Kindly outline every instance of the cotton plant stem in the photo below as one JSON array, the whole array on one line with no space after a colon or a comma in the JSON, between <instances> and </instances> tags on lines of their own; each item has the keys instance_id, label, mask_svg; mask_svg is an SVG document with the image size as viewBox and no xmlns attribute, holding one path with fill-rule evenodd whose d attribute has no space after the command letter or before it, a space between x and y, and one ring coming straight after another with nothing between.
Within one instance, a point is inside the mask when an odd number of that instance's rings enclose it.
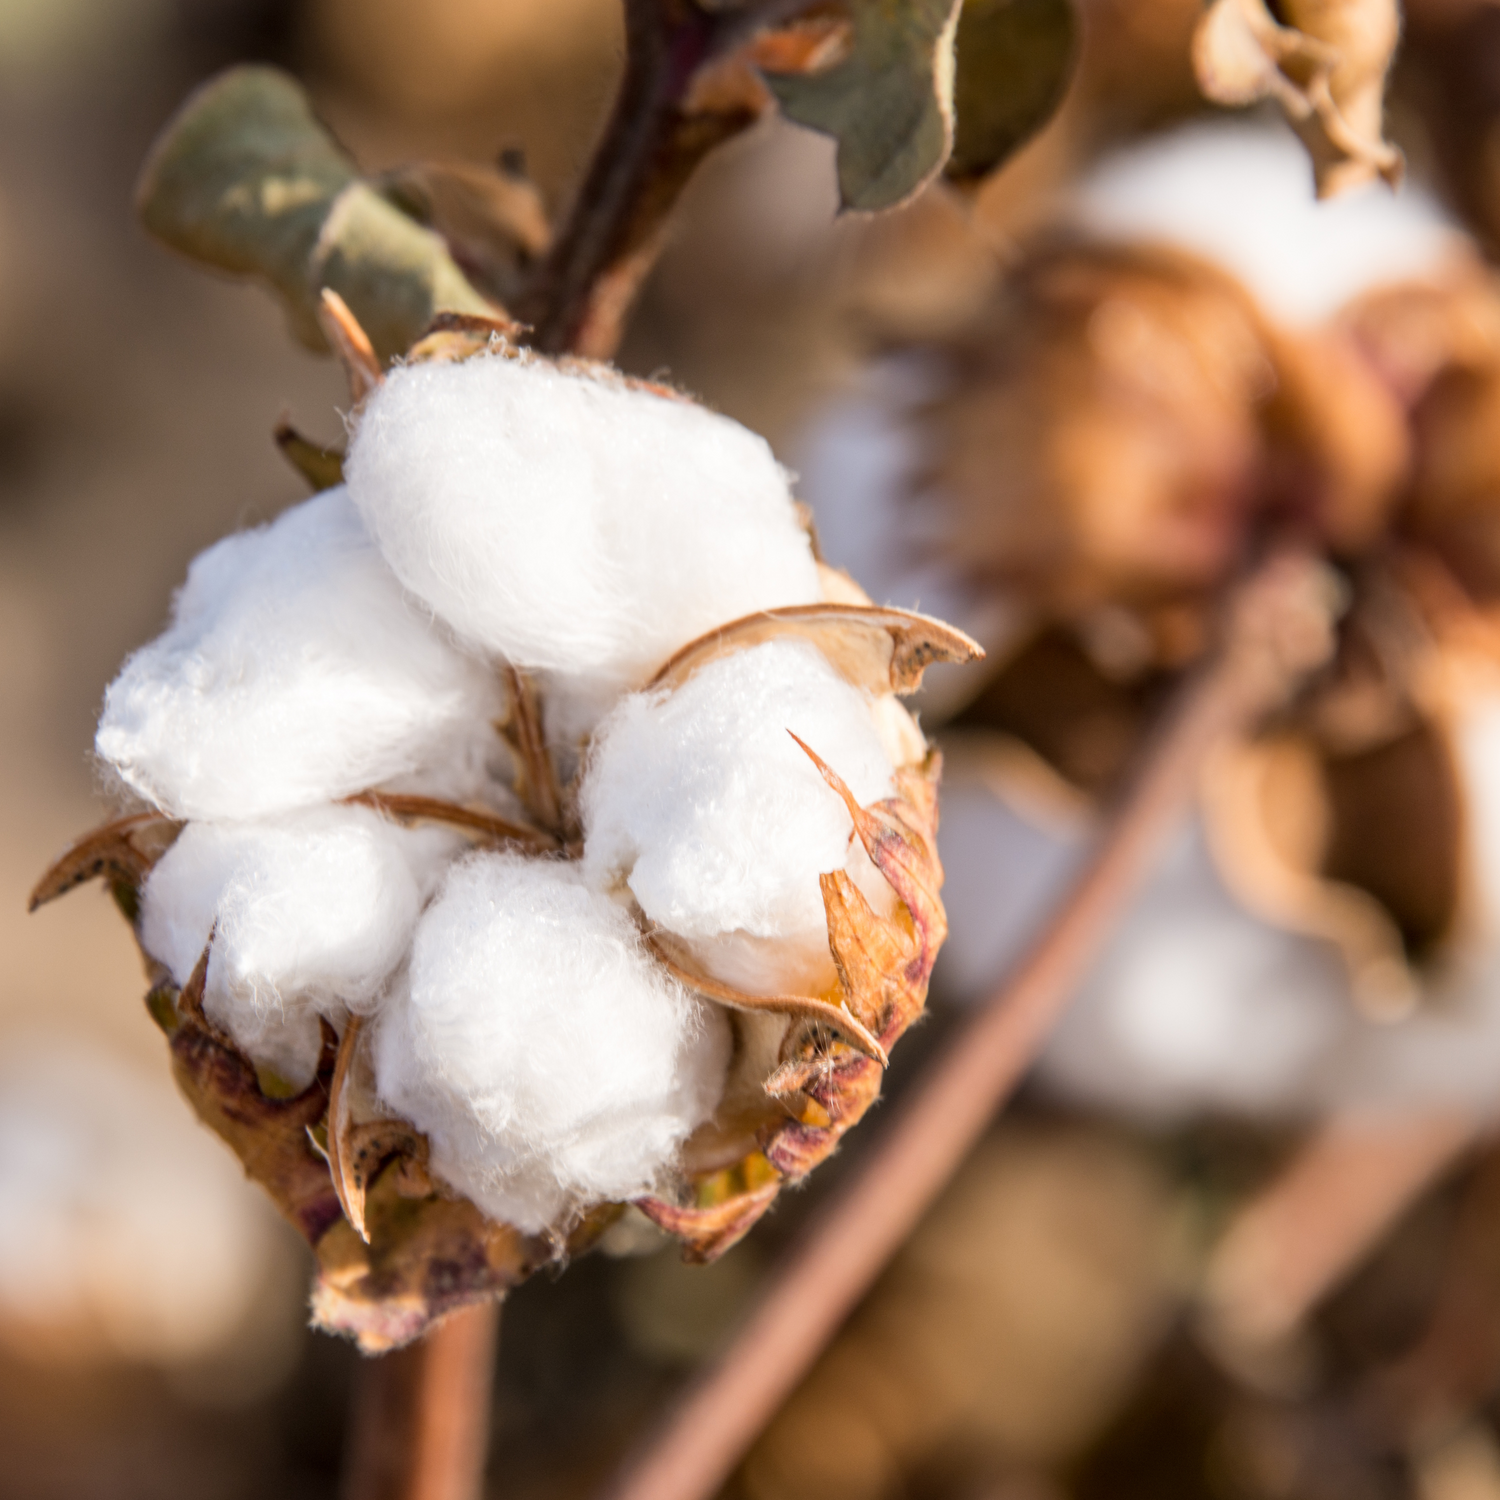
<instances>
[{"instance_id":1,"label":"cotton plant stem","mask_svg":"<svg viewBox=\"0 0 1500 1500\"><path fill-rule=\"evenodd\" d=\"M488 1441L490 1400L500 1303L490 1302L451 1315L410 1346L363 1362L357 1382L340 1500L480 1500Z\"/></svg>"},{"instance_id":2,"label":"cotton plant stem","mask_svg":"<svg viewBox=\"0 0 1500 1500\"><path fill-rule=\"evenodd\" d=\"M1205 1330L1211 1344L1232 1363L1276 1346L1294 1332L1321 1301L1355 1270L1408 1208L1479 1139L1480 1124L1472 1115L1449 1111L1417 1113L1346 1113L1321 1125L1287 1165L1236 1217L1214 1250L1205 1278Z\"/></svg>"},{"instance_id":3,"label":"cotton plant stem","mask_svg":"<svg viewBox=\"0 0 1500 1500\"><path fill-rule=\"evenodd\" d=\"M698 1380L608 1492L608 1500L704 1500L716 1491L928 1209L1023 1075L1149 868L1157 850L1195 795L1200 767L1210 750L1245 726L1286 688L1289 672L1279 658L1306 650L1306 620L1294 621L1289 642L1272 640L1305 603L1307 564L1281 556L1267 565L1239 591L1222 653L1185 686L1153 741L1089 863L1029 951L1005 982L941 1052L849 1182L810 1230L723 1357Z\"/></svg>"}]
</instances>

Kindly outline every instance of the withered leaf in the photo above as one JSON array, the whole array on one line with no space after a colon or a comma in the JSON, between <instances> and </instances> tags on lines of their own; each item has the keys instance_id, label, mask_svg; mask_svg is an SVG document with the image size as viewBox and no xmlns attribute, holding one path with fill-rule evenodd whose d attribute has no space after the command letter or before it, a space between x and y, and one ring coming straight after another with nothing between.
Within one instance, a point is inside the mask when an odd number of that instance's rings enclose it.
<instances>
[{"instance_id":1,"label":"withered leaf","mask_svg":"<svg viewBox=\"0 0 1500 1500\"><path fill-rule=\"evenodd\" d=\"M837 138L840 202L845 209L875 211L893 208L910 199L944 166L953 144L953 42L960 0L851 0L852 29L847 56L821 72L764 74L787 119Z\"/></svg>"},{"instance_id":2,"label":"withered leaf","mask_svg":"<svg viewBox=\"0 0 1500 1500\"><path fill-rule=\"evenodd\" d=\"M901 901L893 917L881 918L843 871L824 874L821 882L831 947L843 992L843 1005L888 1051L923 1010L931 969L947 927L938 893L942 878L936 852L936 790L942 761L934 751L922 765L897 770L896 796L862 809L841 779L809 750L823 776L850 808L858 837ZM782 1042L780 1064L764 1082L766 1104L755 1148L730 1166L716 1168L697 1180L689 1202L648 1199L638 1206L683 1241L690 1260L712 1260L739 1240L771 1205L783 1181L796 1181L828 1156L879 1095L882 1067L816 1018L797 1017ZM743 1093L733 1067L725 1096ZM694 1142L688 1142L687 1160L694 1157Z\"/></svg>"},{"instance_id":3,"label":"withered leaf","mask_svg":"<svg viewBox=\"0 0 1500 1500\"><path fill-rule=\"evenodd\" d=\"M315 494L342 485L344 454L339 448L325 448L304 436L284 417L277 423L273 436L279 450L309 485Z\"/></svg>"},{"instance_id":4,"label":"withered leaf","mask_svg":"<svg viewBox=\"0 0 1500 1500\"><path fill-rule=\"evenodd\" d=\"M651 688L676 688L702 666L720 657L772 639L796 637L813 643L850 684L874 694L916 692L926 668L938 662L964 663L984 657L983 649L963 632L929 617L898 609L827 603L771 609L738 619L701 636L678 651L654 677Z\"/></svg>"},{"instance_id":5,"label":"withered leaf","mask_svg":"<svg viewBox=\"0 0 1500 1500\"><path fill-rule=\"evenodd\" d=\"M1194 65L1202 91L1215 102L1236 107L1272 97L1280 104L1311 155L1320 198L1331 196L1380 176L1395 185L1402 173L1402 155L1383 136L1384 85L1399 36L1400 22L1396 0L1283 0L1273 9L1263 0L1213 0L1194 37Z\"/></svg>"},{"instance_id":6,"label":"withered leaf","mask_svg":"<svg viewBox=\"0 0 1500 1500\"><path fill-rule=\"evenodd\" d=\"M214 267L266 280L284 298L296 334L314 348L324 347L316 316L320 290L332 286L350 307L383 360L403 352L441 309L485 313L490 305L465 279L440 237L414 222L357 175L356 167L314 115L302 87L278 69L241 65L217 76L192 95L158 137L137 186L137 208L147 229L169 245Z\"/></svg>"},{"instance_id":7,"label":"withered leaf","mask_svg":"<svg viewBox=\"0 0 1500 1500\"><path fill-rule=\"evenodd\" d=\"M666 933L648 934L647 943L656 957L672 975L686 986L733 1009L770 1012L821 1023L843 1037L858 1050L884 1066L888 1066L888 1054L864 1024L845 1007L817 997L789 996L757 996L741 991L706 974L694 963L682 944Z\"/></svg>"},{"instance_id":8,"label":"withered leaf","mask_svg":"<svg viewBox=\"0 0 1500 1500\"><path fill-rule=\"evenodd\" d=\"M29 895L28 910L33 911L93 878L105 879L128 920L135 922L139 888L154 865L176 838L183 825L156 812L131 815L105 824L76 841L46 870Z\"/></svg>"},{"instance_id":9,"label":"withered leaf","mask_svg":"<svg viewBox=\"0 0 1500 1500\"><path fill-rule=\"evenodd\" d=\"M1078 46L1077 27L1071 0L965 0L960 10L956 40L954 99L956 117L954 146L945 171L954 179L973 180L997 168L1051 118L1064 96L1076 62Z\"/></svg>"}]
</instances>

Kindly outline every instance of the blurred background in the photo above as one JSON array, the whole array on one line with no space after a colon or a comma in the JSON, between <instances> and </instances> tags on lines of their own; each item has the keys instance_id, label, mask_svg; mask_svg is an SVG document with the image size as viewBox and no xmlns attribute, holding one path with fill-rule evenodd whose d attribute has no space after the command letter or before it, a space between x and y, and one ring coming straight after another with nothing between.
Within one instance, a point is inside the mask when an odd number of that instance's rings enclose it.
<instances>
[{"instance_id":1,"label":"blurred background","mask_svg":"<svg viewBox=\"0 0 1500 1500\"><path fill-rule=\"evenodd\" d=\"M769 437L813 504L828 552L881 597L950 614L994 648L987 676L936 685L923 719L948 724L944 851L955 940L935 983L933 1016L896 1054L888 1091L897 1097L971 1004L989 992L1060 888L1161 698L1203 645L1202 611L1259 496L1315 516L1352 601L1338 667L1312 700L1216 770L1218 790L1174 843L1046 1061L731 1483L743 1500L1500 1498L1500 1161L1483 1142L1500 1088L1500 995L1491 994L1500 848L1500 753L1489 727L1490 502L1500 509L1500 309L1483 257L1500 220L1500 9L1463 0L1413 6L1387 119L1410 170L1404 196L1312 224L1310 172L1284 125L1256 118L1246 135L1170 136L1206 113L1189 59L1199 0L1082 0L1080 57L1060 113L1003 171L963 198L941 185L886 219L836 218L832 143L770 120L713 158L693 185L621 352L627 369L666 376ZM158 630L190 557L226 531L265 520L306 492L270 439L281 415L321 440L341 436L342 376L292 342L269 295L194 268L148 242L131 215L133 177L157 129L194 84L241 59L289 67L365 168L436 156L486 161L519 147L550 208L564 206L612 97L622 46L617 0L0 0L0 1495L21 1500L334 1495L357 1355L304 1327L310 1258L175 1095L127 930L98 890L25 916L26 892L52 856L103 812L89 749L101 692L126 652ZM884 1109L747 1241L710 1269L685 1268L647 1234L521 1288L504 1306L489 1476L496 1497L586 1496L694 1366L721 1344L773 1263L890 1113ZM1464 587L1460 629L1400 570L1380 570L1417 533ZM1331 1243L1337 1276L1299 1261ZM1096 248L1049 236L1067 218ZM1387 606L1392 577L1421 607ZM1337 1134L1376 1111L1373 1138ZM1111 515L1139 528L1116 546Z\"/></svg>"}]
</instances>

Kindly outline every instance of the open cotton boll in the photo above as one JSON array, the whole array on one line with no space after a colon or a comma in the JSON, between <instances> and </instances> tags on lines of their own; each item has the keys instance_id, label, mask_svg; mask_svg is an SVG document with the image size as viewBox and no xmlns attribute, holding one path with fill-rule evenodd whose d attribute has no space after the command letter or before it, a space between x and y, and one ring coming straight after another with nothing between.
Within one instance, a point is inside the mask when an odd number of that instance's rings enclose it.
<instances>
[{"instance_id":1,"label":"open cotton boll","mask_svg":"<svg viewBox=\"0 0 1500 1500\"><path fill-rule=\"evenodd\" d=\"M498 680L488 665L464 655L404 592L383 562L344 490L333 490L293 508L266 526L226 538L196 558L174 603L173 623L164 634L132 656L107 692L95 748L129 786L175 818L252 818L335 798L394 781L460 801L480 795L489 779L489 760L502 752L492 722L505 708Z\"/></svg>"},{"instance_id":2,"label":"open cotton boll","mask_svg":"<svg viewBox=\"0 0 1500 1500\"><path fill-rule=\"evenodd\" d=\"M844 780L862 806L891 795L893 773L874 726L869 699L845 682L811 644L779 639L708 662L674 692L634 695L622 701L599 729L580 794L585 841L583 866L596 886L626 883L647 919L688 942L702 963L719 979L748 990L817 993L835 982L818 875L846 868L879 910L888 910L894 895L853 835L851 815L788 732L794 732Z\"/></svg>"},{"instance_id":3,"label":"open cotton boll","mask_svg":"<svg viewBox=\"0 0 1500 1500\"><path fill-rule=\"evenodd\" d=\"M463 636L521 666L636 686L679 647L726 620L769 607L815 602L820 596L816 567L782 473L764 439L701 407L531 359L489 355L454 364L426 364L395 370L370 399L352 441L346 469L351 494L398 578Z\"/></svg>"},{"instance_id":4,"label":"open cotton boll","mask_svg":"<svg viewBox=\"0 0 1500 1500\"><path fill-rule=\"evenodd\" d=\"M587 888L577 864L486 852L457 864L416 930L406 992L393 994L381 1017L374 1051L377 1089L387 1104L428 1135L435 1172L497 1219L537 1233L581 1202L627 1199L652 1189L689 1132L711 1114L720 1096L731 1050L728 1026L721 1014L692 997L650 957L628 912L607 896Z\"/></svg>"},{"instance_id":5,"label":"open cotton boll","mask_svg":"<svg viewBox=\"0 0 1500 1500\"><path fill-rule=\"evenodd\" d=\"M214 938L205 993L204 1012L252 1058L298 1086L311 1081L321 1046L319 1018L369 1010L406 952L421 907L465 841L452 830L430 827L403 829L363 807L320 807L261 822L189 824L151 872L141 894L141 941L147 952L166 966L179 986L188 980L213 930Z\"/></svg>"},{"instance_id":6,"label":"open cotton boll","mask_svg":"<svg viewBox=\"0 0 1500 1500\"><path fill-rule=\"evenodd\" d=\"M1304 148L1282 122L1252 119L1199 121L1110 156L1077 189L1072 212L1083 228L1112 237L1167 241L1214 261L1242 280L1270 314L1293 324L1311 324L1327 317L1352 298L1387 282L1430 276L1464 248L1461 234L1429 194L1409 183L1396 195L1381 183L1319 202Z\"/></svg>"}]
</instances>

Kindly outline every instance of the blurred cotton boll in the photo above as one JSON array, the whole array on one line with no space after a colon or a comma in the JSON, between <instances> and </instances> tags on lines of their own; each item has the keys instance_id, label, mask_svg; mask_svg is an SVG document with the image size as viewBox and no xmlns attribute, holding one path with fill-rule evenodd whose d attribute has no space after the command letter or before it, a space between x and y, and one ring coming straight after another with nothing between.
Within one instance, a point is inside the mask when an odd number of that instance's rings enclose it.
<instances>
[{"instance_id":1,"label":"blurred cotton boll","mask_svg":"<svg viewBox=\"0 0 1500 1500\"><path fill-rule=\"evenodd\" d=\"M1293 325L1321 322L1350 299L1384 283L1436 273L1466 250L1464 237L1428 192L1414 182L1394 193L1380 183L1323 202L1317 201L1306 151L1287 127L1272 118L1236 118L1197 122L1113 154L1075 188L1071 217L1085 231L1118 239L1166 242L1206 257L1240 278L1270 314Z\"/></svg>"},{"instance_id":2,"label":"blurred cotton boll","mask_svg":"<svg viewBox=\"0 0 1500 1500\"><path fill-rule=\"evenodd\" d=\"M1170 840L1038 1061L1041 1081L1068 1097L1146 1120L1171 1121L1206 1113L1263 1119L1303 1118L1350 1106L1462 1108L1487 1116L1500 1111L1500 948L1492 918L1455 939L1420 970L1423 1004L1400 1020L1380 1021L1363 1014L1341 950L1329 941L1278 925L1248 908L1226 882L1199 816ZM1038 796L1007 768L977 755L950 760L940 838L951 932L933 980L939 998L966 1006L995 991L1080 870L1098 825L1080 806ZM1482 808L1474 824L1479 886L1491 903L1500 887L1500 840L1485 826L1487 805L1500 797L1500 717L1490 705L1464 738L1471 795Z\"/></svg>"},{"instance_id":3,"label":"blurred cotton boll","mask_svg":"<svg viewBox=\"0 0 1500 1500\"><path fill-rule=\"evenodd\" d=\"M0 1330L0 1339L24 1357L89 1363L124 1361L174 1366L211 1359L231 1340L243 1341L250 1356L278 1320L262 1303L284 1252L274 1214L209 1131L191 1127L185 1106L122 1062L70 1039L37 1037L10 1044L0 1065Z\"/></svg>"}]
</instances>

